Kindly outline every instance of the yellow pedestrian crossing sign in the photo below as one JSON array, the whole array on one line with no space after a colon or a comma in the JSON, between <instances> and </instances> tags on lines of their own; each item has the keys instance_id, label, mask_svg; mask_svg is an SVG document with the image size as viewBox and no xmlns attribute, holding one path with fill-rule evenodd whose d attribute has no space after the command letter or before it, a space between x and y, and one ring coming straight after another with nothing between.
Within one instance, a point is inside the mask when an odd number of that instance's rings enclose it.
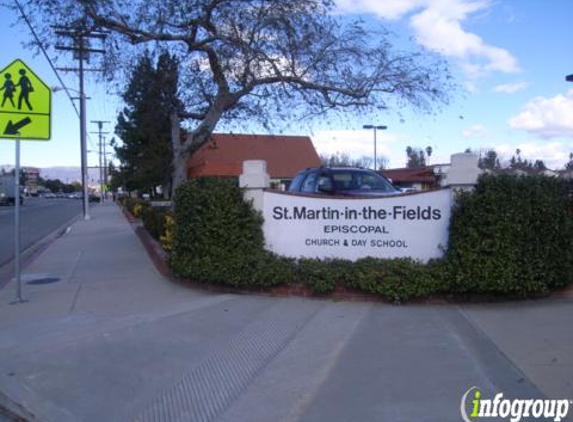
<instances>
[{"instance_id":1,"label":"yellow pedestrian crossing sign","mask_svg":"<svg viewBox=\"0 0 573 422\"><path fill-rule=\"evenodd\" d=\"M51 89L22 61L17 59L0 71L0 138L28 140L49 140L51 136Z\"/></svg>"}]
</instances>

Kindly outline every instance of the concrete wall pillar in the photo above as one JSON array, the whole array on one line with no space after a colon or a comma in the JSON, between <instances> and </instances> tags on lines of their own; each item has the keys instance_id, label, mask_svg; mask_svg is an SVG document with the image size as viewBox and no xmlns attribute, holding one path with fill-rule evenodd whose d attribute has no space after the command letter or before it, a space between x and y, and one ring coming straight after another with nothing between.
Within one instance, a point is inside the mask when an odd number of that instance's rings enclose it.
<instances>
[{"instance_id":1,"label":"concrete wall pillar","mask_svg":"<svg viewBox=\"0 0 573 422\"><path fill-rule=\"evenodd\" d=\"M264 200L264 189L269 188L270 186L270 177L267 172L267 163L263 160L248 160L243 162L243 171L239 178L239 185L244 191L243 197L245 201L252 201L253 207L258 211L263 212Z\"/></svg>"},{"instance_id":2,"label":"concrete wall pillar","mask_svg":"<svg viewBox=\"0 0 573 422\"><path fill-rule=\"evenodd\" d=\"M440 182L442 187L451 187L452 191L467 190L473 189L477 184L478 178L482 171L478 166L479 157L477 155L469 153L460 153L451 155L451 165L447 174Z\"/></svg>"}]
</instances>

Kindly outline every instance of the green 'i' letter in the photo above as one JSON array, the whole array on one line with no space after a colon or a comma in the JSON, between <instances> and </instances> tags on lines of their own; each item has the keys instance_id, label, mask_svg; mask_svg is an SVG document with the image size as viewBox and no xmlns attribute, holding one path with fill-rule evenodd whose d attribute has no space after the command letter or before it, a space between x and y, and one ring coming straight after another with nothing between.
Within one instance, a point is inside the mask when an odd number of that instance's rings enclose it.
<instances>
[{"instance_id":1,"label":"green 'i' letter","mask_svg":"<svg viewBox=\"0 0 573 422\"><path fill-rule=\"evenodd\" d=\"M480 399L481 397L481 393L479 389L477 389L474 395L473 406L472 414L471 412L470 416L474 417L478 416Z\"/></svg>"}]
</instances>

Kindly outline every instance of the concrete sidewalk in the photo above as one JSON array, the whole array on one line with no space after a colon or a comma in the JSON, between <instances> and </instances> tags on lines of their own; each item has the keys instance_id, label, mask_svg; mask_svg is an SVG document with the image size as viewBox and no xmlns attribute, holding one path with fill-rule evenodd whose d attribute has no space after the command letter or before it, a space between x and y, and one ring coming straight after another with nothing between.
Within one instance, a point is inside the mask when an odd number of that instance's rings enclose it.
<instances>
[{"instance_id":1,"label":"concrete sidewalk","mask_svg":"<svg viewBox=\"0 0 573 422\"><path fill-rule=\"evenodd\" d=\"M353 303L212 293L172 283L158 273L126 219L114 204L108 203L93 208L91 221L77 221L68 233L54 242L26 271L23 294L29 303L11 305L16 293L12 282L0 292L0 403L17 404L29 414L28 420L45 422L194 421L260 422L277 421L460 421L460 397L473 385L481 387L485 397L499 391L512 398L573 398L573 302L567 297L528 302L480 305L416 305L396 306L379 303Z\"/></svg>"},{"instance_id":2,"label":"concrete sidewalk","mask_svg":"<svg viewBox=\"0 0 573 422\"><path fill-rule=\"evenodd\" d=\"M23 272L23 296L30 303L0 308L0 322L41 320L78 314L87 314L100 317L116 317L148 312L178 303L183 304L200 293L167 282L156 270L136 236L115 203L107 202L91 209L91 221L77 221L68 233L56 241ZM1 291L0 301L9 302L15 299L15 287L12 283ZM58 281L46 284L42 281Z\"/></svg>"},{"instance_id":3,"label":"concrete sidewalk","mask_svg":"<svg viewBox=\"0 0 573 422\"><path fill-rule=\"evenodd\" d=\"M34 367L25 363L28 356L51 378L48 367L61 364L76 366L85 372L94 362L96 373L101 362L83 360L76 362L62 360L63 356L44 361L52 352L97 338L151 321L227 300L225 295L215 295L181 287L163 278L156 270L129 224L116 205L108 202L91 209L92 220L76 222L68 233L56 241L24 271L22 276L23 296L27 303L12 304L16 296L16 287L14 281L7 285L0 293L0 390L9 395L11 390L19 400L34 402L31 408L47 406L45 398L35 395L33 385L40 377L35 373L32 385L27 385ZM72 386L58 385L61 392ZM80 394L81 385L74 385L78 390L72 394ZM13 363L22 360L22 368Z\"/></svg>"}]
</instances>

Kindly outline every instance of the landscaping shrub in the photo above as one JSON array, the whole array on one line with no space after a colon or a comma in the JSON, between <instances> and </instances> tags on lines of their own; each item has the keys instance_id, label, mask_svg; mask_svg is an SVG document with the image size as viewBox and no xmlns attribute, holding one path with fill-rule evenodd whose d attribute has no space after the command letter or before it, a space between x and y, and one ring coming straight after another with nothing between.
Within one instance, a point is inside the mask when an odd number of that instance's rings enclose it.
<instances>
[{"instance_id":1,"label":"landscaping shrub","mask_svg":"<svg viewBox=\"0 0 573 422\"><path fill-rule=\"evenodd\" d=\"M160 236L160 241L162 246L165 251L171 252L173 248L174 223L174 219L170 212L165 215L165 227L164 234Z\"/></svg>"},{"instance_id":2,"label":"landscaping shrub","mask_svg":"<svg viewBox=\"0 0 573 422\"><path fill-rule=\"evenodd\" d=\"M384 296L396 302L433 292L437 284L431 268L410 260L390 260L368 259L354 263L344 260L289 259L277 256L265 250L261 216L243 201L241 191L233 181L213 178L193 180L182 186L176 196L173 229L173 247L169 262L174 274L194 280L245 288L269 287L282 284L297 283L306 285L315 293L328 293L339 285Z\"/></svg>"},{"instance_id":3,"label":"landscaping shrub","mask_svg":"<svg viewBox=\"0 0 573 422\"><path fill-rule=\"evenodd\" d=\"M504 176L486 176L481 178L475 192L460 195L454 208L450 228L449 250L446 256L450 267L449 289L453 292L466 293L510 294L524 296L531 293L544 292L573 282L573 215L572 200L569 195L570 183L564 180L542 176L530 177Z\"/></svg>"},{"instance_id":4,"label":"landscaping shrub","mask_svg":"<svg viewBox=\"0 0 573 422\"><path fill-rule=\"evenodd\" d=\"M351 278L346 281L347 286L355 289L374 294L380 295L394 302L403 302L413 298L429 296L442 290L445 277L446 268L443 262L439 260L432 261L427 264L422 264L411 259L407 258L386 260L370 258L364 258L353 263Z\"/></svg>"},{"instance_id":5,"label":"landscaping shrub","mask_svg":"<svg viewBox=\"0 0 573 422\"><path fill-rule=\"evenodd\" d=\"M140 200L136 198L129 197L125 197L121 199L123 207L131 214L134 215L134 209L137 204L139 204Z\"/></svg>"},{"instance_id":6,"label":"landscaping shrub","mask_svg":"<svg viewBox=\"0 0 573 422\"><path fill-rule=\"evenodd\" d=\"M145 227L152 237L158 240L165 234L166 230L166 217L171 213L170 209L165 207L143 206L141 213L141 218L143 223Z\"/></svg>"},{"instance_id":7,"label":"landscaping shrub","mask_svg":"<svg viewBox=\"0 0 573 422\"><path fill-rule=\"evenodd\" d=\"M170 262L171 267L175 274L195 280L234 286L253 287L274 285L284 282L290 271L290 261L277 258L264 250L264 238L262 230L262 217L254 210L250 204L243 201L241 191L232 180L216 178L202 178L189 181L178 190L175 198L173 247Z\"/></svg>"},{"instance_id":8,"label":"landscaping shrub","mask_svg":"<svg viewBox=\"0 0 573 422\"><path fill-rule=\"evenodd\" d=\"M323 260L302 258L296 261L296 282L300 284L306 284L314 293L327 293L332 291L338 286L350 285L355 278L355 263L348 260L340 259L325 259Z\"/></svg>"},{"instance_id":9,"label":"landscaping shrub","mask_svg":"<svg viewBox=\"0 0 573 422\"><path fill-rule=\"evenodd\" d=\"M213 178L195 179L182 186L176 194L174 216L169 226L172 233L172 251L169 262L176 275L199 281L245 288L259 288L291 283L304 284L317 293L329 293L338 286L382 296L394 302L403 302L416 297L426 297L436 293L529 295L563 286L573 282L573 202L567 190L572 187L562 180L541 177L481 177L475 192L461 194L453 211L450 226L449 248L444 258L423 264L410 259L395 259L389 260L366 258L354 262L343 260L290 259L277 256L265 250L261 215L243 201L241 191L233 181Z\"/></svg>"}]
</instances>

